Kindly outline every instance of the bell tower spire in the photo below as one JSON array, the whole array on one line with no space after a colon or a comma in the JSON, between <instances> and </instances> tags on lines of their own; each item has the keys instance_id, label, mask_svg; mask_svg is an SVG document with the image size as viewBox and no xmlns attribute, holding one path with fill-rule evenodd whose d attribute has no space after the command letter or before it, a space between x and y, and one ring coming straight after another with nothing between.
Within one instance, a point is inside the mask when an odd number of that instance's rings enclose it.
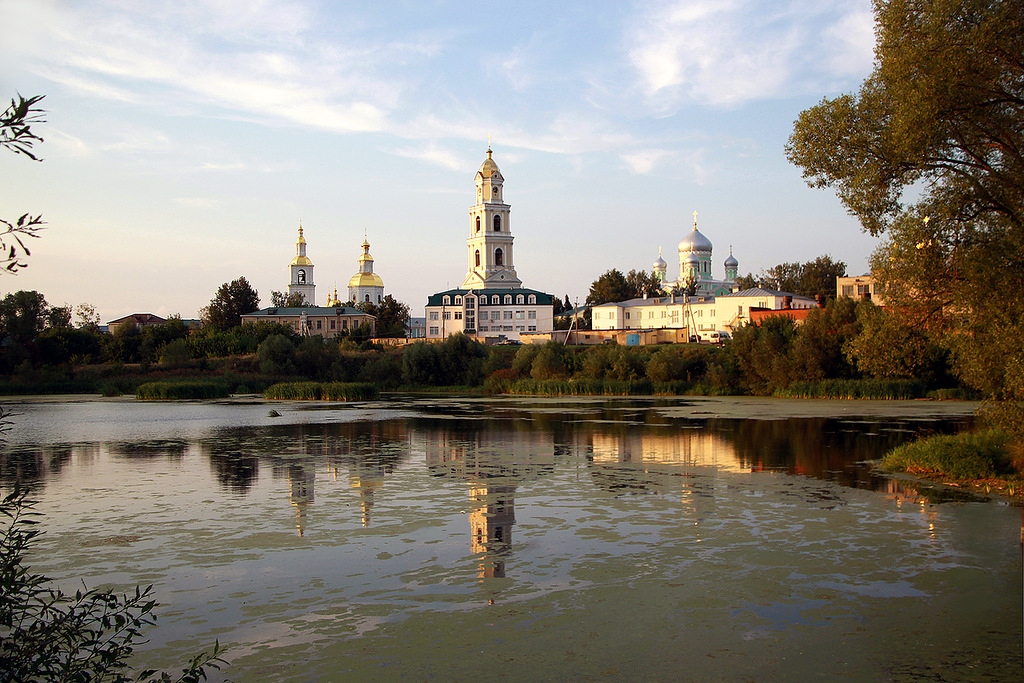
<instances>
[{"instance_id":1,"label":"bell tower spire","mask_svg":"<svg viewBox=\"0 0 1024 683\"><path fill-rule=\"evenodd\" d=\"M470 207L470 234L467 240L468 252L468 271L462 287L468 289L495 288L518 288L523 285L516 274L513 258L513 239L509 223L510 206L503 201L503 178L497 165L492 158L492 150L488 145L487 156L476 175L476 204Z\"/></svg>"},{"instance_id":2,"label":"bell tower spire","mask_svg":"<svg viewBox=\"0 0 1024 683\"><path fill-rule=\"evenodd\" d=\"M313 264L306 254L306 242L300 222L296 244L296 254L289 266L290 279L288 289L288 294L301 294L306 305L315 305L315 286L313 276Z\"/></svg>"}]
</instances>

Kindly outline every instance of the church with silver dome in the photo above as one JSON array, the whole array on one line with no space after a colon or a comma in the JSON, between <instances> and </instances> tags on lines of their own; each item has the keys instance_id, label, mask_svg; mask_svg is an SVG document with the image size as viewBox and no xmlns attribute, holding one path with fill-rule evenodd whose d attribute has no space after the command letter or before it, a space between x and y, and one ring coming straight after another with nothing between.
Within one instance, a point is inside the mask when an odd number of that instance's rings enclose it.
<instances>
[{"instance_id":1,"label":"church with silver dome","mask_svg":"<svg viewBox=\"0 0 1024 683\"><path fill-rule=\"evenodd\" d=\"M674 282L668 279L667 270L668 264L660 254L653 264L653 271L666 293L683 292L692 286L696 296L719 296L735 291L739 264L731 250L724 263L724 279L716 279L712 272L712 258L713 246L710 240L698 230L695 210L693 230L678 244L679 276Z\"/></svg>"}]
</instances>

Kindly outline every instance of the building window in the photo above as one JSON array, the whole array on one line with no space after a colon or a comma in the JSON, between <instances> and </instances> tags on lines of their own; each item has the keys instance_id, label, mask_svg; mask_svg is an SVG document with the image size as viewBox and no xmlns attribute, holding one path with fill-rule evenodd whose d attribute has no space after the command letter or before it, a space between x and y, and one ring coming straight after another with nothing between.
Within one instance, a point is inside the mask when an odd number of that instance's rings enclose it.
<instances>
[{"instance_id":1,"label":"building window","mask_svg":"<svg viewBox=\"0 0 1024 683\"><path fill-rule=\"evenodd\" d=\"M489 328L486 326L480 326L478 331L485 332L489 331Z\"/></svg>"},{"instance_id":2,"label":"building window","mask_svg":"<svg viewBox=\"0 0 1024 683\"><path fill-rule=\"evenodd\" d=\"M436 311L431 311L429 314L429 319L432 320L438 320L438 312Z\"/></svg>"},{"instance_id":3,"label":"building window","mask_svg":"<svg viewBox=\"0 0 1024 683\"><path fill-rule=\"evenodd\" d=\"M492 197L495 201L499 199L499 188L497 187L493 187L492 190Z\"/></svg>"},{"instance_id":4,"label":"building window","mask_svg":"<svg viewBox=\"0 0 1024 683\"><path fill-rule=\"evenodd\" d=\"M455 299L454 303L457 305L461 305L462 303L462 297L460 296L456 296Z\"/></svg>"},{"instance_id":5,"label":"building window","mask_svg":"<svg viewBox=\"0 0 1024 683\"><path fill-rule=\"evenodd\" d=\"M475 267L480 267L481 263L481 258L480 251L476 249L475 254Z\"/></svg>"},{"instance_id":6,"label":"building window","mask_svg":"<svg viewBox=\"0 0 1024 683\"><path fill-rule=\"evenodd\" d=\"M431 326L433 327L430 327L430 333L433 337L439 334L439 328L435 326Z\"/></svg>"},{"instance_id":7,"label":"building window","mask_svg":"<svg viewBox=\"0 0 1024 683\"><path fill-rule=\"evenodd\" d=\"M343 329L347 329L348 327L348 319L343 319L342 322L342 327Z\"/></svg>"},{"instance_id":8,"label":"building window","mask_svg":"<svg viewBox=\"0 0 1024 683\"><path fill-rule=\"evenodd\" d=\"M625 317L626 319L630 319L630 312L626 311L628 312L625 312Z\"/></svg>"},{"instance_id":9,"label":"building window","mask_svg":"<svg viewBox=\"0 0 1024 683\"><path fill-rule=\"evenodd\" d=\"M450 320L451 318L451 313L450 311L446 311L444 312L443 313L443 320Z\"/></svg>"},{"instance_id":10,"label":"building window","mask_svg":"<svg viewBox=\"0 0 1024 683\"><path fill-rule=\"evenodd\" d=\"M364 296L364 301L368 303L369 301L370 303L370 295L368 294Z\"/></svg>"},{"instance_id":11,"label":"building window","mask_svg":"<svg viewBox=\"0 0 1024 683\"><path fill-rule=\"evenodd\" d=\"M523 332L521 331L525 331L525 326L521 325L517 325L516 327L516 331Z\"/></svg>"},{"instance_id":12,"label":"building window","mask_svg":"<svg viewBox=\"0 0 1024 683\"><path fill-rule=\"evenodd\" d=\"M525 299L524 295L520 294L516 296L516 303L520 305L524 304L525 300Z\"/></svg>"},{"instance_id":13,"label":"building window","mask_svg":"<svg viewBox=\"0 0 1024 683\"><path fill-rule=\"evenodd\" d=\"M496 295L492 295L491 301L492 305L499 305L500 301L500 299L499 295L494 294Z\"/></svg>"},{"instance_id":14,"label":"building window","mask_svg":"<svg viewBox=\"0 0 1024 683\"><path fill-rule=\"evenodd\" d=\"M537 329L536 325L532 325L528 326L528 331L535 332Z\"/></svg>"},{"instance_id":15,"label":"building window","mask_svg":"<svg viewBox=\"0 0 1024 683\"><path fill-rule=\"evenodd\" d=\"M494 251L495 259L495 266L503 266L503 249L499 248Z\"/></svg>"},{"instance_id":16,"label":"building window","mask_svg":"<svg viewBox=\"0 0 1024 683\"><path fill-rule=\"evenodd\" d=\"M331 330L335 330L336 328L336 321L334 320L330 320L330 324L329 327Z\"/></svg>"},{"instance_id":17,"label":"building window","mask_svg":"<svg viewBox=\"0 0 1024 683\"><path fill-rule=\"evenodd\" d=\"M305 271L300 269L297 273L297 280L298 284L305 284L306 280L306 275Z\"/></svg>"},{"instance_id":18,"label":"building window","mask_svg":"<svg viewBox=\"0 0 1024 683\"><path fill-rule=\"evenodd\" d=\"M527 318L530 319L536 319L536 311L531 309L528 313Z\"/></svg>"},{"instance_id":19,"label":"building window","mask_svg":"<svg viewBox=\"0 0 1024 683\"><path fill-rule=\"evenodd\" d=\"M465 301L466 301L466 307L469 308L474 308L475 306L475 298L471 297L467 297Z\"/></svg>"},{"instance_id":20,"label":"building window","mask_svg":"<svg viewBox=\"0 0 1024 683\"><path fill-rule=\"evenodd\" d=\"M504 302L507 306L512 304L512 295L508 294L504 296Z\"/></svg>"},{"instance_id":21,"label":"building window","mask_svg":"<svg viewBox=\"0 0 1024 683\"><path fill-rule=\"evenodd\" d=\"M498 214L493 217L493 227L494 231L501 231L501 218Z\"/></svg>"},{"instance_id":22,"label":"building window","mask_svg":"<svg viewBox=\"0 0 1024 683\"><path fill-rule=\"evenodd\" d=\"M513 315L512 311L504 311L503 314L503 319L507 320L511 320Z\"/></svg>"},{"instance_id":23,"label":"building window","mask_svg":"<svg viewBox=\"0 0 1024 683\"><path fill-rule=\"evenodd\" d=\"M446 295L443 298L443 305L450 305L451 301L450 296Z\"/></svg>"},{"instance_id":24,"label":"building window","mask_svg":"<svg viewBox=\"0 0 1024 683\"><path fill-rule=\"evenodd\" d=\"M523 320L524 318L524 311L520 310L515 312L515 319L519 320Z\"/></svg>"},{"instance_id":25,"label":"building window","mask_svg":"<svg viewBox=\"0 0 1024 683\"><path fill-rule=\"evenodd\" d=\"M456 311L454 316L456 320L461 320L463 315L464 314L460 311Z\"/></svg>"},{"instance_id":26,"label":"building window","mask_svg":"<svg viewBox=\"0 0 1024 683\"><path fill-rule=\"evenodd\" d=\"M531 304L536 304L536 295L531 294L528 298L528 303Z\"/></svg>"},{"instance_id":27,"label":"building window","mask_svg":"<svg viewBox=\"0 0 1024 683\"><path fill-rule=\"evenodd\" d=\"M479 233L481 229L481 219L478 215L476 218L476 232Z\"/></svg>"},{"instance_id":28,"label":"building window","mask_svg":"<svg viewBox=\"0 0 1024 683\"><path fill-rule=\"evenodd\" d=\"M322 320L317 320L316 323L316 329L322 329Z\"/></svg>"}]
</instances>

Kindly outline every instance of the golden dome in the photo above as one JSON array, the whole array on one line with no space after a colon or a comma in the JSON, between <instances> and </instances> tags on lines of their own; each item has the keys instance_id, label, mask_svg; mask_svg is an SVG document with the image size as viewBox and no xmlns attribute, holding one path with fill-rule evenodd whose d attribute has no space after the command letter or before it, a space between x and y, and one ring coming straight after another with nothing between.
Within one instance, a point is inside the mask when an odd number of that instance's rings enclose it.
<instances>
[{"instance_id":1,"label":"golden dome","mask_svg":"<svg viewBox=\"0 0 1024 683\"><path fill-rule=\"evenodd\" d=\"M311 266L313 265L311 261L308 257L304 256L296 255L290 265L303 266Z\"/></svg>"},{"instance_id":2,"label":"golden dome","mask_svg":"<svg viewBox=\"0 0 1024 683\"><path fill-rule=\"evenodd\" d=\"M384 283L380 277L373 273L356 273L350 280L348 286L351 287L383 287Z\"/></svg>"},{"instance_id":3,"label":"golden dome","mask_svg":"<svg viewBox=\"0 0 1024 683\"><path fill-rule=\"evenodd\" d=\"M496 163L492 158L492 150L488 147L487 154L487 159L485 159L478 172L483 178L496 178L501 179L502 177Z\"/></svg>"}]
</instances>

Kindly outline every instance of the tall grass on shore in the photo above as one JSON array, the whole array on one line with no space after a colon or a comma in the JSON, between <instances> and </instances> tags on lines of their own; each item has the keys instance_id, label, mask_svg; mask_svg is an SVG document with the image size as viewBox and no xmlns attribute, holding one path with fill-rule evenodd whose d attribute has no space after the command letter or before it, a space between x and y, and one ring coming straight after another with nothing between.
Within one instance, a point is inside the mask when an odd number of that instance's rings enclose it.
<instances>
[{"instance_id":1,"label":"tall grass on shore","mask_svg":"<svg viewBox=\"0 0 1024 683\"><path fill-rule=\"evenodd\" d=\"M286 382L274 384L264 391L264 398L278 400L313 400L336 401L358 401L375 399L380 395L375 384L363 382L333 382L329 383L311 382Z\"/></svg>"},{"instance_id":2,"label":"tall grass on shore","mask_svg":"<svg viewBox=\"0 0 1024 683\"><path fill-rule=\"evenodd\" d=\"M1006 433L995 429L951 435L936 435L898 446L884 456L881 466L888 471L900 471L912 474L937 475L958 479L983 479L1014 473L1015 469L1009 450L1010 439Z\"/></svg>"},{"instance_id":3,"label":"tall grass on shore","mask_svg":"<svg viewBox=\"0 0 1024 683\"><path fill-rule=\"evenodd\" d=\"M577 378L565 379L538 380L530 379L521 379L513 382L507 391L512 394L541 395L603 395L616 396L639 395L654 395L654 385L649 379L635 380L624 380Z\"/></svg>"},{"instance_id":4,"label":"tall grass on shore","mask_svg":"<svg viewBox=\"0 0 1024 683\"><path fill-rule=\"evenodd\" d=\"M861 399L872 399L893 400L923 398L926 394L926 386L918 380L876 379L825 379L827 380L794 382L785 388L777 389L772 394L777 397L796 398Z\"/></svg>"},{"instance_id":5,"label":"tall grass on shore","mask_svg":"<svg viewBox=\"0 0 1024 683\"><path fill-rule=\"evenodd\" d=\"M224 398L230 395L230 390L226 383L192 380L184 381L160 382L152 382L140 385L136 391L136 398L144 400L178 400Z\"/></svg>"}]
</instances>

